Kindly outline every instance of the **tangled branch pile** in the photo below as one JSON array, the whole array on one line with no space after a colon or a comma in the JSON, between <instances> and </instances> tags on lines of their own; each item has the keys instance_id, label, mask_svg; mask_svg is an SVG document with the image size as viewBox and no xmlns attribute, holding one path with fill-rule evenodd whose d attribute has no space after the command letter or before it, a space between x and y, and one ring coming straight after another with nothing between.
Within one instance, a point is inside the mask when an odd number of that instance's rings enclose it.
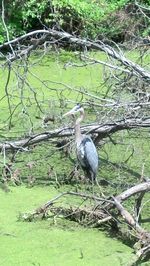
<instances>
[{"instance_id":1,"label":"tangled branch pile","mask_svg":"<svg viewBox=\"0 0 150 266\"><path fill-rule=\"evenodd\" d=\"M31 213L27 213L20 215L20 219L22 219L25 221L31 221L40 217L40 218L44 219L50 217L52 219L62 217L73 221L78 222L83 225L89 225L98 227L105 223L105 226L108 222L113 228L115 227L118 231L122 229L121 226L123 220L125 224L129 226L128 234L138 242L138 246L136 242L135 243L136 251L137 259L136 257L136 262L146 259L150 258L150 232L148 232L141 227L139 223L139 218L142 201L141 194L143 198L145 193L150 191L150 180L130 188L119 195L113 196L109 199L103 198L96 196L81 193L73 192L65 192L57 196L53 199L49 201ZM93 207L89 206L83 207L66 207L60 206L56 207L57 200L67 195L81 197L79 198L84 199L84 203L89 199L94 202ZM134 217L122 204L122 202L128 199L138 193L138 197L135 202L135 210ZM116 208L117 212L113 209Z\"/></svg>"}]
</instances>

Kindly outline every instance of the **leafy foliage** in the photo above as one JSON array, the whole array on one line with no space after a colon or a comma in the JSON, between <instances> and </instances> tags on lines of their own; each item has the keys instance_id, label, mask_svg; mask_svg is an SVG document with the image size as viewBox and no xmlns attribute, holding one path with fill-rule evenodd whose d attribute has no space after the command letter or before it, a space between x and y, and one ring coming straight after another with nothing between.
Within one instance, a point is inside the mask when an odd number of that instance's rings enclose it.
<instances>
[{"instance_id":1,"label":"leafy foliage","mask_svg":"<svg viewBox=\"0 0 150 266\"><path fill-rule=\"evenodd\" d=\"M29 31L39 29L44 27L47 28L62 29L73 34L88 38L99 38L103 36L110 38L116 41L123 41L126 33L132 24L132 29L134 33L141 34L144 36L148 36L149 32L148 18L144 18L144 23L139 16L134 16L129 12L134 10L134 5L132 1L122 0L117 1L115 0L92 1L86 0L51 0L53 1L45 0L42 1L38 0L29 0L25 1L15 0L5 2L5 22L8 28L9 32L11 38L22 34ZM6 33L1 19L0 22L0 42L6 41ZM140 4L148 6L150 0L145 1L140 1ZM142 22L143 26L141 28Z\"/></svg>"}]
</instances>

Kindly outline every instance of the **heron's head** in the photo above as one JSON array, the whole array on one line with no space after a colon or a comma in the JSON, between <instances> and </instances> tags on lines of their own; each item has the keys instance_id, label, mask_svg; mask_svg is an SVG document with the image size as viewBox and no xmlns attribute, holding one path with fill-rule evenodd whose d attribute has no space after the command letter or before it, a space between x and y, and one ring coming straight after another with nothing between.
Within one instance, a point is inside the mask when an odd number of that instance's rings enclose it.
<instances>
[{"instance_id":1,"label":"heron's head","mask_svg":"<svg viewBox=\"0 0 150 266\"><path fill-rule=\"evenodd\" d=\"M84 114L84 109L79 103L68 112L63 115L63 117L66 116L72 115L73 117L76 113L81 112L79 113Z\"/></svg>"}]
</instances>

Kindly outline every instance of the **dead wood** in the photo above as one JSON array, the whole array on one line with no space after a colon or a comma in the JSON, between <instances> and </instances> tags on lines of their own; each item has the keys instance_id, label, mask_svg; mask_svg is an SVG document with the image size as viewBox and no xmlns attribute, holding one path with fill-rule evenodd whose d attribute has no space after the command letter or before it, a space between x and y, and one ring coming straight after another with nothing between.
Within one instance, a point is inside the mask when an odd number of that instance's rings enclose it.
<instances>
[{"instance_id":1,"label":"dead wood","mask_svg":"<svg viewBox=\"0 0 150 266\"><path fill-rule=\"evenodd\" d=\"M38 39L37 39L36 43L30 45L30 46L18 51L13 52L7 59L10 63L11 62L24 56L28 56L31 52L31 51L36 49L39 45L44 44L48 39L53 45L53 43L65 41L66 43L75 45L79 47L87 47L87 48L99 50L104 52L109 56L115 59L120 62L124 67L129 69L132 73L132 75L138 76L143 79L149 83L150 83L150 73L137 64L134 63L126 58L124 54L118 49L115 49L99 40L100 41L91 41L84 39L76 37L66 32L57 31L55 30L50 29L48 30L40 30L31 32L15 39L11 41L9 41L1 45L0 46L0 51L10 46L18 44L19 41L24 41L27 37L31 37L35 35L37 36L39 34L43 36Z\"/></svg>"},{"instance_id":2,"label":"dead wood","mask_svg":"<svg viewBox=\"0 0 150 266\"><path fill-rule=\"evenodd\" d=\"M78 208L72 207L67 208L63 207L54 207L54 206L50 208L50 212L54 214L57 217L62 216L67 219L77 222L83 225L86 225L90 223L90 225L94 226L99 225L99 221L101 221L105 219L107 219L107 214L102 210L94 210L94 208L82 208L76 207Z\"/></svg>"},{"instance_id":3,"label":"dead wood","mask_svg":"<svg viewBox=\"0 0 150 266\"><path fill-rule=\"evenodd\" d=\"M125 209L119 201L114 197L113 196L114 202L114 203L116 207L119 211L121 215L125 221L130 227L130 229L132 228L136 238L138 239L138 244L139 248L136 250L137 260L136 258L136 263L145 258L149 258L150 256L150 232L148 232L142 228L129 212ZM136 249L137 244L136 242L135 247ZM134 260L134 264L135 266L135 262ZM132 265L131 263L130 265Z\"/></svg>"},{"instance_id":4,"label":"dead wood","mask_svg":"<svg viewBox=\"0 0 150 266\"><path fill-rule=\"evenodd\" d=\"M109 123L103 124L97 124L82 126L80 131L84 134L89 133L87 134L91 134L95 133L98 134L100 140L101 139L105 138L110 134L112 134L118 131L125 130L125 129L142 128L149 128L150 126L150 119L148 118L143 119L137 118L127 118L129 119L125 119ZM24 150L25 148L30 146L34 144L49 140L49 139L67 137L72 136L74 133L74 128L65 127L63 128L58 129L51 131L47 131L39 134L31 135L28 137L24 139L17 140L11 141L5 141L4 143L0 143L0 150L12 150L12 151L20 149L20 150Z\"/></svg>"},{"instance_id":5,"label":"dead wood","mask_svg":"<svg viewBox=\"0 0 150 266\"><path fill-rule=\"evenodd\" d=\"M141 183L132 187L127 190L123 192L119 195L116 197L116 201L117 199L120 203L121 202L138 193L145 192L146 192L150 191L150 181L146 181L148 182Z\"/></svg>"},{"instance_id":6,"label":"dead wood","mask_svg":"<svg viewBox=\"0 0 150 266\"><path fill-rule=\"evenodd\" d=\"M112 196L112 200L82 193L73 192L71 191L67 192L63 192L34 211L28 214L24 214L20 217L24 220L31 221L38 217L44 218L48 216L49 217L63 217L70 220L78 222L85 225L100 226L101 224L105 224L114 219L116 223L120 222L120 216L123 220L129 227L128 233L138 241L135 246L136 256L136 262L146 258L150 257L150 232L148 232L140 226L136 218L133 217L127 209L125 209L121 202L127 200L128 198L137 194L145 193L150 191L150 181L133 186L116 197ZM59 207L54 206L58 199L67 195L80 197L85 200L89 199L93 200L94 204L91 208L89 202L86 207L69 207L57 206ZM113 213L114 207L120 212L114 217ZM106 208L103 203L107 203ZM109 205L109 211L108 207Z\"/></svg>"},{"instance_id":7,"label":"dead wood","mask_svg":"<svg viewBox=\"0 0 150 266\"><path fill-rule=\"evenodd\" d=\"M145 194L145 191L140 193L139 194L135 201L135 218L138 223L140 223L141 219L140 209L141 209L142 200Z\"/></svg>"}]
</instances>

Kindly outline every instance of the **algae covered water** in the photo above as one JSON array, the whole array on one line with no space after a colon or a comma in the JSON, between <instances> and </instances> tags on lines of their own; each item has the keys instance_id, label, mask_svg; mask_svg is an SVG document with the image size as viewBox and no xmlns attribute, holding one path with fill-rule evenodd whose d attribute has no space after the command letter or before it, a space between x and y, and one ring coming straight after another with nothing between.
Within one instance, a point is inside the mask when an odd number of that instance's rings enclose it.
<instances>
[{"instance_id":1,"label":"algae covered water","mask_svg":"<svg viewBox=\"0 0 150 266\"><path fill-rule=\"evenodd\" d=\"M20 185L15 187L8 184L9 192L0 191L0 265L11 266L41 265L46 266L73 266L80 265L95 266L100 265L105 266L122 265L127 266L134 258L133 248L104 231L96 229L82 227L76 223L57 218L33 222L23 222L18 219L19 214L34 210L59 193L65 191L64 184L70 186L69 174L73 171L76 160L75 149L71 141L70 155L66 156L67 150L62 151L56 148L56 138L30 148L24 152L17 152L12 170L13 174L18 169L20 173ZM2 81L1 88L1 109L0 126L2 143L12 140L20 139L31 134L36 134L72 125L72 121L62 119L62 113L66 112L71 106L78 102L85 104L86 110L85 124L92 124L96 122L105 122L109 115L103 108L103 99L107 95L109 102L113 94L108 89L105 82L103 84L103 67L99 65L88 65L84 67L66 68L65 65L69 62L74 62L76 66L80 66L82 62L76 58L76 54L71 52L61 52L60 54L52 53L39 62L39 57L32 58L27 74L27 82L23 83L19 82L16 74L17 64L9 79L9 105L6 95L5 88L8 73L7 69L1 70L0 75ZM150 147L147 132L139 129L138 131L115 133L112 139L102 142L97 148L102 162L97 176L98 180L104 180L107 185L102 187L103 192L108 196L121 193L126 188L138 182L142 172L145 176L149 176ZM142 209L142 217L146 221L149 216L149 199L147 194ZM12 159L12 153L1 154L0 161L2 167ZM72 189L82 189L81 179L74 177ZM105 61L107 57L102 53L90 54ZM44 128L44 117L50 117L50 123ZM19 66L19 74L24 77L23 67ZM11 118L8 105L14 110ZM150 265L149 261L141 264L146 266ZM123 100L127 98L127 94L122 94ZM143 225L149 229L149 222ZM95 100L96 107L91 106ZM116 115L122 116L122 111ZM59 191L53 187L59 187ZM133 210L133 204L129 208ZM112 107L111 113L115 112ZM82 176L81 170L78 175Z\"/></svg>"},{"instance_id":2,"label":"algae covered water","mask_svg":"<svg viewBox=\"0 0 150 266\"><path fill-rule=\"evenodd\" d=\"M51 220L45 221L30 222L32 223L18 221L18 216L20 212L29 211L37 207L42 203L46 202L49 198L58 193L58 192L51 188L46 188L34 187L31 189L22 186L15 188L12 186L10 192L6 193L0 190L0 196L1 200L0 207L0 245L1 249L0 256L0 265L11 266L26 266L30 265L55 266L59 266L96 265L101 265L105 266L110 265L115 266L126 265L133 255L133 250L129 247L116 239L106 235L106 233L95 229L88 229L80 226L76 223L63 223L63 226L59 221L53 222Z\"/></svg>"}]
</instances>

